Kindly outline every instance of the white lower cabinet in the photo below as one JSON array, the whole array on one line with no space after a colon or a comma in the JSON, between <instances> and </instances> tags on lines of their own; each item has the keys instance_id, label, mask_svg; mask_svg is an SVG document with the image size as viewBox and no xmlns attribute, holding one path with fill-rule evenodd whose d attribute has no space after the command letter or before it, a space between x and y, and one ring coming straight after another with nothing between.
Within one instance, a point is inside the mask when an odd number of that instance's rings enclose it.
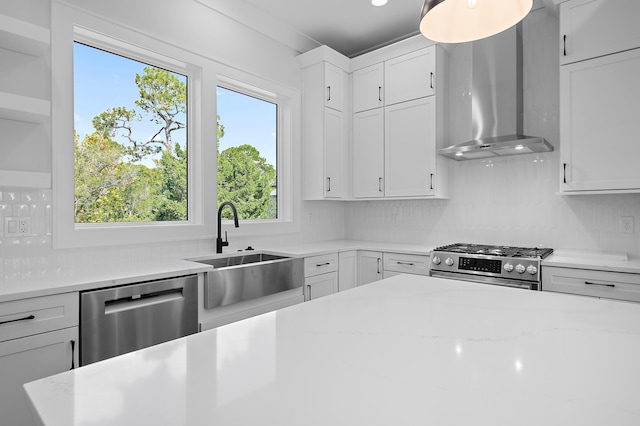
<instances>
[{"instance_id":1,"label":"white lower cabinet","mask_svg":"<svg viewBox=\"0 0 640 426\"><path fill-rule=\"evenodd\" d=\"M305 299L308 301L316 299L336 293L338 290L338 272L332 272L330 273L324 274L311 277L305 278Z\"/></svg>"},{"instance_id":2,"label":"white lower cabinet","mask_svg":"<svg viewBox=\"0 0 640 426\"><path fill-rule=\"evenodd\" d=\"M629 301L640 302L640 274L593 270L543 266L542 269L542 290L547 291Z\"/></svg>"},{"instance_id":3,"label":"white lower cabinet","mask_svg":"<svg viewBox=\"0 0 640 426\"><path fill-rule=\"evenodd\" d=\"M339 259L338 282L338 291L348 290L357 286L358 269L357 256L358 252L355 250L351 250L353 251L339 252Z\"/></svg>"},{"instance_id":4,"label":"white lower cabinet","mask_svg":"<svg viewBox=\"0 0 640 426\"><path fill-rule=\"evenodd\" d=\"M0 303L0 423L14 426L31 425L35 423L22 387L25 383L63 372L78 366L78 293L66 294L13 301Z\"/></svg>"},{"instance_id":5,"label":"white lower cabinet","mask_svg":"<svg viewBox=\"0 0 640 426\"><path fill-rule=\"evenodd\" d=\"M429 275L429 265L430 257L426 255L416 255L397 253L384 253L383 256L384 272L384 278L404 273L419 275Z\"/></svg>"},{"instance_id":6,"label":"white lower cabinet","mask_svg":"<svg viewBox=\"0 0 640 426\"><path fill-rule=\"evenodd\" d=\"M308 257L304 259L305 278L304 285L304 289L305 301L309 301L338 292L338 271L339 257L338 253L330 253L330 254Z\"/></svg>"},{"instance_id":7,"label":"white lower cabinet","mask_svg":"<svg viewBox=\"0 0 640 426\"><path fill-rule=\"evenodd\" d=\"M358 285L365 285L379 280L383 278L382 271L383 271L382 262L382 252L370 251L358 251Z\"/></svg>"}]
</instances>

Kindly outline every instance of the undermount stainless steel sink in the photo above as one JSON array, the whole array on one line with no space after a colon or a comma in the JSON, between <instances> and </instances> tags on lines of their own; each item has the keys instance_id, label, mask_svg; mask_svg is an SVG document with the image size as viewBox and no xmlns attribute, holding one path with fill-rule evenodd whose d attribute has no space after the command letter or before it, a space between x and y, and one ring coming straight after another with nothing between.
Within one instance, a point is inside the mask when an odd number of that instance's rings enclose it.
<instances>
[{"instance_id":1,"label":"undermount stainless steel sink","mask_svg":"<svg viewBox=\"0 0 640 426\"><path fill-rule=\"evenodd\" d=\"M293 258L262 253L227 256L205 259L191 259L197 262L212 265L215 270L206 272L206 279L204 289L204 308L209 309L232 304L302 287L304 279L304 259Z\"/></svg>"}]
</instances>

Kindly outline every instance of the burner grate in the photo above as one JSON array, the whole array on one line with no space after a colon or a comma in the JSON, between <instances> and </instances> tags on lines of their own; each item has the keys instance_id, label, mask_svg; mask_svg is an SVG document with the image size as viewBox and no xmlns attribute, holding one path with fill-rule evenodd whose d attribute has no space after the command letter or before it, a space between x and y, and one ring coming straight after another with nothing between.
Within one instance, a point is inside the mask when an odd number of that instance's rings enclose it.
<instances>
[{"instance_id":1,"label":"burner grate","mask_svg":"<svg viewBox=\"0 0 640 426\"><path fill-rule=\"evenodd\" d=\"M441 251L457 253L509 257L519 257L543 259L553 253L553 249L547 248L533 248L491 245L484 245L464 243L457 243L436 248L437 251Z\"/></svg>"}]
</instances>

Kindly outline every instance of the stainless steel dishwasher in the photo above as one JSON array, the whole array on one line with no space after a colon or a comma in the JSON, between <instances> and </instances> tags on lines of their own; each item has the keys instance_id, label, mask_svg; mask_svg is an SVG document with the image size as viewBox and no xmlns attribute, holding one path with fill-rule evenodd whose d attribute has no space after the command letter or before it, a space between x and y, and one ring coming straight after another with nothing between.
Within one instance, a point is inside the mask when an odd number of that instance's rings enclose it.
<instances>
[{"instance_id":1,"label":"stainless steel dishwasher","mask_svg":"<svg viewBox=\"0 0 640 426\"><path fill-rule=\"evenodd\" d=\"M80 296L80 365L85 365L191 334L198 331L197 285L197 274L181 277L138 283L129 285L82 292Z\"/></svg>"}]
</instances>

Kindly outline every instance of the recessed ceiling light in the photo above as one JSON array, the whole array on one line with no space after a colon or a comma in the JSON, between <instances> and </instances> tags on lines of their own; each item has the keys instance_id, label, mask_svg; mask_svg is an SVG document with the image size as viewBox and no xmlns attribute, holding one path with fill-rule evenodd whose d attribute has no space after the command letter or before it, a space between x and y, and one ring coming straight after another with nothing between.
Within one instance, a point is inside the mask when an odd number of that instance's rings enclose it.
<instances>
[{"instance_id":1,"label":"recessed ceiling light","mask_svg":"<svg viewBox=\"0 0 640 426\"><path fill-rule=\"evenodd\" d=\"M377 7L386 5L387 4L387 0L371 0L371 4L374 6L378 6Z\"/></svg>"}]
</instances>

